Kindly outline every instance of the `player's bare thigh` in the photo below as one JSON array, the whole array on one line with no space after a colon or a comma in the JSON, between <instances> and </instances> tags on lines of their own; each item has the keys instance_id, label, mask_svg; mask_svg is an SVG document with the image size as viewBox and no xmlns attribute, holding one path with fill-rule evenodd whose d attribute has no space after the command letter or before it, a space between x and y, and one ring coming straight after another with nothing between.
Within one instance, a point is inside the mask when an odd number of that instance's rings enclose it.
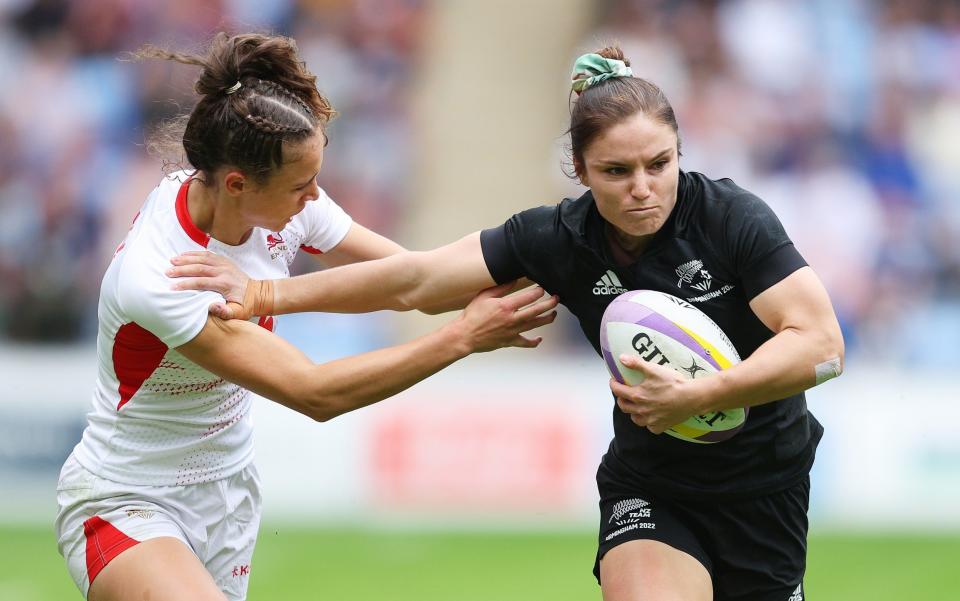
<instances>
[{"instance_id":1,"label":"player's bare thigh","mask_svg":"<svg viewBox=\"0 0 960 601\"><path fill-rule=\"evenodd\" d=\"M632 540L616 546L605 554L600 563L603 601L712 601L712 582L707 569L695 558L662 542L650 540Z\"/></svg>"},{"instance_id":2,"label":"player's bare thigh","mask_svg":"<svg viewBox=\"0 0 960 601\"><path fill-rule=\"evenodd\" d=\"M126 550L116 557L97 575L89 590L88 601L124 601L148 599L152 601L226 601L224 594L218 589L209 573L184 543L172 537L160 537L144 541Z\"/></svg>"}]
</instances>

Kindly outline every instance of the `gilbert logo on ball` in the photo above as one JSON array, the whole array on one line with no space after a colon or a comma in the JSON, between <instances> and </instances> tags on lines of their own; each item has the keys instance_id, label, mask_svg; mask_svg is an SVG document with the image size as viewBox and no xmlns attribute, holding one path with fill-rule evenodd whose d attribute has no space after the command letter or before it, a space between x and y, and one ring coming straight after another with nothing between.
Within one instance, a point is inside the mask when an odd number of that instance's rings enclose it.
<instances>
[{"instance_id":1,"label":"gilbert logo on ball","mask_svg":"<svg viewBox=\"0 0 960 601\"><path fill-rule=\"evenodd\" d=\"M605 362L611 374L617 381L631 385L639 384L643 379L642 374L621 364L618 357L622 354L635 354L647 361L670 367L689 378L706 377L740 362L740 358L734 346L716 323L688 302L668 294L649 290L637 290L620 294L607 308L602 319L600 337L601 348ZM670 435L686 441L705 444L719 442L731 438L743 427L748 413L748 408L714 412L695 416L665 431Z\"/></svg>"}]
</instances>

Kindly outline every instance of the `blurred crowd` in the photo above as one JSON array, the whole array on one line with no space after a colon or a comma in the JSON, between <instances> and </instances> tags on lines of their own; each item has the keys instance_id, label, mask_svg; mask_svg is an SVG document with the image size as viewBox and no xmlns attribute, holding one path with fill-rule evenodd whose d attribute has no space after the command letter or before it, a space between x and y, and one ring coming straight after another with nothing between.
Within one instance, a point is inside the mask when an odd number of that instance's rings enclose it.
<instances>
[{"instance_id":1,"label":"blurred crowd","mask_svg":"<svg viewBox=\"0 0 960 601\"><path fill-rule=\"evenodd\" d=\"M420 0L222 0L149 2L138 0L0 0L0 183L0 341L74 341L96 333L96 305L102 271L146 195L161 180L162 163L144 148L151 126L193 107L196 69L162 61L131 62L123 57L147 42L181 51L198 51L216 30L280 33L294 37L308 67L318 76L318 85L340 113L329 129L333 151L326 155L321 184L357 221L390 236L405 198L406 153L402 149L409 144L408 91L424 14Z\"/></svg>"},{"instance_id":2,"label":"blurred crowd","mask_svg":"<svg viewBox=\"0 0 960 601\"><path fill-rule=\"evenodd\" d=\"M825 282L844 328L849 357L946 368L960 364L960 237L960 27L960 3L935 0L611 0L603 3L599 30L591 33L588 47L596 47L596 41L619 40L636 73L661 85L677 111L682 142L682 167L717 177L730 177L772 205L800 250Z\"/></svg>"},{"instance_id":3,"label":"blurred crowd","mask_svg":"<svg viewBox=\"0 0 960 601\"><path fill-rule=\"evenodd\" d=\"M599 0L586 48L618 39L638 74L661 85L678 111L685 168L735 180L773 205L800 249L826 283L842 322L850 357L950 366L960 364L960 347L952 340L960 331L960 178L960 53L960 3L926 0ZM116 59L146 42L190 50L217 28L267 30L296 37L303 57L340 113L331 128L331 145L321 177L323 187L363 224L392 236L408 200L411 82L430 5L423 0L170 0L164 3L127 0L0 0L0 340L69 341L95 333L95 304L104 264L144 198L127 191L151 189L161 174L157 161L144 151L145 127L191 107L193 70L161 62L132 63Z\"/></svg>"}]
</instances>

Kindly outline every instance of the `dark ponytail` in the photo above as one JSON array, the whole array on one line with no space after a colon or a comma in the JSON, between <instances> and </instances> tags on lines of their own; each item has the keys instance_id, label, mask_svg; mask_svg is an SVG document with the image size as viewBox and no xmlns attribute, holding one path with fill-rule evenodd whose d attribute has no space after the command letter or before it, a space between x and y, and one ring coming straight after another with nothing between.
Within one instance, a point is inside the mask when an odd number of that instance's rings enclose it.
<instances>
[{"instance_id":1,"label":"dark ponytail","mask_svg":"<svg viewBox=\"0 0 960 601\"><path fill-rule=\"evenodd\" d=\"M221 32L215 36L205 55L191 55L146 46L133 55L138 58L160 58L200 67L202 71L194 87L200 98L183 126L182 119L170 122L167 129L183 127L182 144L187 159L194 168L208 175L226 165L235 167L262 183L284 163L283 144L300 142L323 130L324 125L335 115L334 108L316 89L316 78L299 58L295 41L287 37L256 34L227 35ZM160 130L159 136L169 138L171 132Z\"/></svg>"}]
</instances>

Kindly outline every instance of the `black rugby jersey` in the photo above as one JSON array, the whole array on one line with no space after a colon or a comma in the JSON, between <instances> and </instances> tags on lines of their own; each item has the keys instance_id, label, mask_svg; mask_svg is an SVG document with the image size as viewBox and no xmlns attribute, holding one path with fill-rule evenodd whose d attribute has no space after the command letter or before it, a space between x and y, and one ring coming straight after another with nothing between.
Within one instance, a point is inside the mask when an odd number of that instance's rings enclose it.
<instances>
[{"instance_id":1,"label":"black rugby jersey","mask_svg":"<svg viewBox=\"0 0 960 601\"><path fill-rule=\"evenodd\" d=\"M765 202L726 179L713 181L699 173L680 172L676 207L643 253L632 265L620 266L612 255L605 232L606 221L599 215L591 191L576 199L565 199L558 205L535 208L518 213L501 226L481 232L481 243L488 270L499 284L525 275L553 294L578 318L581 328L598 354L601 318L607 305L624 290L651 289L686 299L716 322L726 333L743 359L773 335L751 311L748 301L806 264ZM803 393L751 408L745 426L735 437L715 444L690 443L665 434L655 435L636 425L614 403L613 414L615 435L597 476L612 486L682 497L713 495L720 497L751 496L784 489L800 481L809 471L823 428L807 411ZM602 392L607 382L597 381L598 401Z\"/></svg>"}]
</instances>

